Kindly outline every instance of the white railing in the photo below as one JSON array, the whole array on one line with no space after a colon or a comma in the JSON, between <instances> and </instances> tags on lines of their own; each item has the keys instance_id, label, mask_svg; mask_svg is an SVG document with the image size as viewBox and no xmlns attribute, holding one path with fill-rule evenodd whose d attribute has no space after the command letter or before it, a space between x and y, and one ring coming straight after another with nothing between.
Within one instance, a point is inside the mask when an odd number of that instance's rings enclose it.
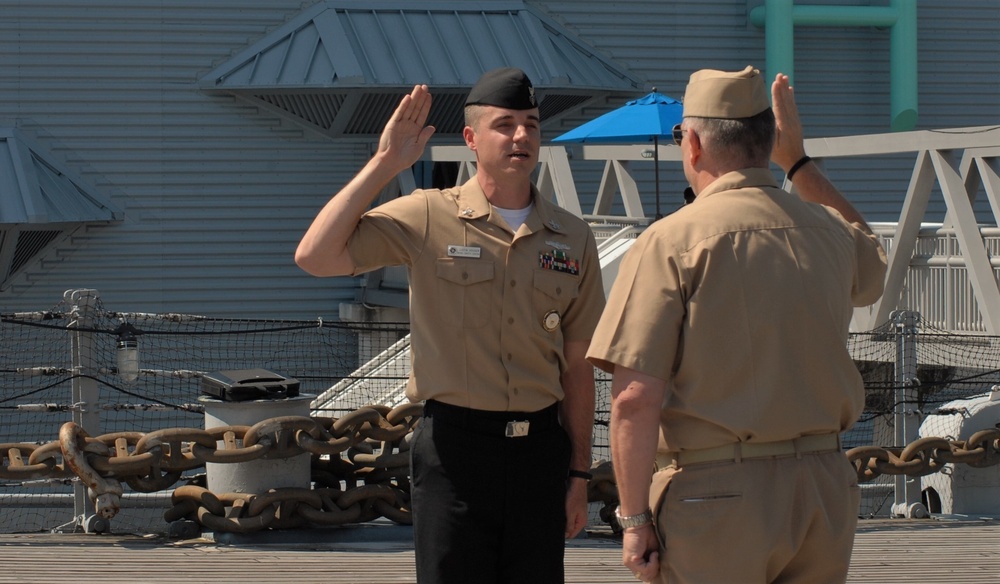
<instances>
[{"instance_id":1,"label":"white railing","mask_svg":"<svg viewBox=\"0 0 1000 584\"><path fill-rule=\"evenodd\" d=\"M928 324L953 332L1000 334L1000 289L997 284L1000 268L1000 232L1000 171L1000 126L811 139L806 141L806 150L821 166L827 159L913 153L915 158L909 185L903 194L899 222L875 226L887 249L889 264L884 297L876 304L856 311L851 330L865 331L887 321L892 311L900 309L918 311ZM649 161L649 144L605 146L574 145L572 159L564 146L542 147L537 183L542 194L591 222L600 241L633 224L632 236L648 224L635 179L630 175L630 162ZM604 161L605 168L590 212L583 210L573 176L573 160ZM425 161L459 162L459 183L475 173L474 154L464 146L430 146L424 156ZM932 193L942 194L948 212L943 223L934 224L923 223ZM972 204L980 190L984 191L994 218L990 226L977 223ZM668 145L659 148L660 163L680 164L680 152L676 146ZM415 184L412 175L405 173L398 178L398 191L409 192ZM614 197L621 197L625 216L608 216ZM395 270L391 279L405 288L405 275ZM609 287L616 270L608 266L605 285Z\"/></svg>"},{"instance_id":2,"label":"white railing","mask_svg":"<svg viewBox=\"0 0 1000 584\"><path fill-rule=\"evenodd\" d=\"M965 256L962 252L961 243L955 230L938 224L925 224L920 227L896 306L897 309L918 312L923 323L936 329L973 334L995 334L988 330L969 272ZM980 227L982 242L987 253L994 280L1000 280L1000 227ZM897 225L879 224L873 227L889 253L892 249Z\"/></svg>"},{"instance_id":3,"label":"white railing","mask_svg":"<svg viewBox=\"0 0 1000 584\"><path fill-rule=\"evenodd\" d=\"M856 310L851 330L865 331L887 321L895 309L919 310L927 322L953 332L1000 334L1000 293L996 257L1000 255L1000 236L997 227L1000 209L1000 126L992 126L815 139L806 140L806 150L821 166L829 159L914 153L914 162L907 191L899 194L902 201L898 223L879 227L890 258L884 297L874 306ZM648 159L648 145L612 146L575 146L573 160L605 160L605 170L595 198L600 209L609 209L608 196L618 191L629 216L645 214L638 202L638 188L629 175L629 162ZM924 219L932 194L939 191L948 210L943 224L924 224ZM980 190L984 191L993 214L992 222L985 226L977 223L972 204ZM679 164L680 152L676 146L668 145L659 149L659 161ZM551 163L548 173L572 173L571 167Z\"/></svg>"}]
</instances>

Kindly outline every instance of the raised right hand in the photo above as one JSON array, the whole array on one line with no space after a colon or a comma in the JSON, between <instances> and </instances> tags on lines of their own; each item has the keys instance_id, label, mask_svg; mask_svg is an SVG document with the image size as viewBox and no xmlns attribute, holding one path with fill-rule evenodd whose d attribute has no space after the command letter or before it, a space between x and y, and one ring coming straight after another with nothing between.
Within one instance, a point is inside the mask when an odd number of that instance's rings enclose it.
<instances>
[{"instance_id":1,"label":"raised right hand","mask_svg":"<svg viewBox=\"0 0 1000 584\"><path fill-rule=\"evenodd\" d=\"M431 97L427 85L416 85L410 94L403 97L400 103L386 125L380 138L377 154L383 161L393 164L398 172L410 167L421 157L428 141L435 132L435 127L425 125L431 105Z\"/></svg>"},{"instance_id":2,"label":"raised right hand","mask_svg":"<svg viewBox=\"0 0 1000 584\"><path fill-rule=\"evenodd\" d=\"M778 72L772 86L772 106L776 121L776 138L771 157L772 161L786 171L805 155L802 125L798 112L793 89L790 85L788 76Z\"/></svg>"}]
</instances>

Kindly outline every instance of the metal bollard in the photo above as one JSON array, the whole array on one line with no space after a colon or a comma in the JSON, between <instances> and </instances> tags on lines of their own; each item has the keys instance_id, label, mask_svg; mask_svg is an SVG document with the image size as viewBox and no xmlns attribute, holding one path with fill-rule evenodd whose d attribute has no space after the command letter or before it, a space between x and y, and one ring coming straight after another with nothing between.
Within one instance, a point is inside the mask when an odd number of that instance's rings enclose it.
<instances>
[{"instance_id":1,"label":"metal bollard","mask_svg":"<svg viewBox=\"0 0 1000 584\"><path fill-rule=\"evenodd\" d=\"M226 426L252 426L263 420L284 416L309 416L311 400L316 396L298 394L298 382L261 369L238 371L224 371L207 375L203 380L203 394L198 400L205 406L205 429ZM264 458L238 463L206 463L207 487L212 493L238 493L259 494L266 493L269 489L290 487L307 489L311 487L311 454L305 453L283 458ZM246 399L261 396L267 399ZM258 394L253 393L255 388L260 389Z\"/></svg>"}]
</instances>

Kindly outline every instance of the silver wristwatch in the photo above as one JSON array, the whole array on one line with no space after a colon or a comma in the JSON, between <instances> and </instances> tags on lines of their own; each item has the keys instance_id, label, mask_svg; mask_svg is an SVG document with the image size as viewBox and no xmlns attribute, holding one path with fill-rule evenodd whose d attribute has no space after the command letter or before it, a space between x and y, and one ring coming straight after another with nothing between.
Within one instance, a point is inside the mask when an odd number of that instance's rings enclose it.
<instances>
[{"instance_id":1,"label":"silver wristwatch","mask_svg":"<svg viewBox=\"0 0 1000 584\"><path fill-rule=\"evenodd\" d=\"M619 525L623 530L632 527L641 527L652 523L653 519L651 510L647 508L644 512L636 515L625 516L621 515L621 509L619 505L615 511L615 516Z\"/></svg>"}]
</instances>

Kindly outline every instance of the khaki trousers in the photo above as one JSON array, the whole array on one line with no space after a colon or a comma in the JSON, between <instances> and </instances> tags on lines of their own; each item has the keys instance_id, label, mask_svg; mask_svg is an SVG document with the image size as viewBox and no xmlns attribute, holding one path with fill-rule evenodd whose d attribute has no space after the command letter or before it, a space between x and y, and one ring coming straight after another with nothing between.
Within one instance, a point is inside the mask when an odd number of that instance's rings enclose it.
<instances>
[{"instance_id":1,"label":"khaki trousers","mask_svg":"<svg viewBox=\"0 0 1000 584\"><path fill-rule=\"evenodd\" d=\"M667 584L748 584L777 583L826 584L846 581L859 510L860 492L854 470L842 451L819 454L709 463L661 470L654 475L650 498L661 546L660 582Z\"/></svg>"}]
</instances>

